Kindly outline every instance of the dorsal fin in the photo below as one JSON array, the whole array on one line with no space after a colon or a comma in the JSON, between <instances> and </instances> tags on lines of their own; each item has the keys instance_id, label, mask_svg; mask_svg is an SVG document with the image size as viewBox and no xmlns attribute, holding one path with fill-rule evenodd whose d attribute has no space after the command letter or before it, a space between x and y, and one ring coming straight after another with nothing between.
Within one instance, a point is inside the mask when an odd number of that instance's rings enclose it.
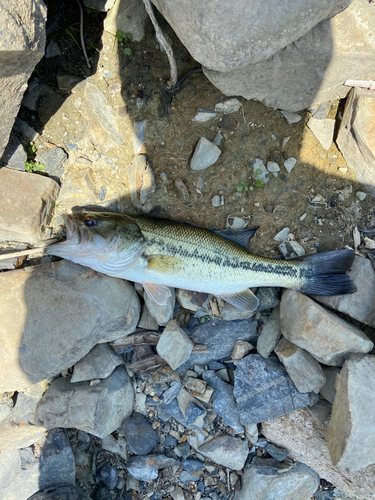
<instances>
[{"instance_id":1,"label":"dorsal fin","mask_svg":"<svg viewBox=\"0 0 375 500\"><path fill-rule=\"evenodd\" d=\"M258 226L250 229L234 229L216 230L212 231L225 238L235 242L240 245L247 249L248 249L248 244L258 228Z\"/></svg>"}]
</instances>

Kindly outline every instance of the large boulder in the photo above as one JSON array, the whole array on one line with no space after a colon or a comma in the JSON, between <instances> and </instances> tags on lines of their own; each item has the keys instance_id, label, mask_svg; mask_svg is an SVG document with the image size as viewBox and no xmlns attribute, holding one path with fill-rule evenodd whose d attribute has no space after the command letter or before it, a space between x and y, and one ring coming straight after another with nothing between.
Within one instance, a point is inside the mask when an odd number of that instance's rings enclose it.
<instances>
[{"instance_id":1,"label":"large boulder","mask_svg":"<svg viewBox=\"0 0 375 500\"><path fill-rule=\"evenodd\" d=\"M27 82L32 72L44 54L46 36L45 29L47 10L42 0L20 0L16 2L10 2L6 0L0 0L0 51L1 55L0 76L0 107L2 114L2 119L0 125L0 158L7 143L25 91L27 87Z\"/></svg>"},{"instance_id":2,"label":"large boulder","mask_svg":"<svg viewBox=\"0 0 375 500\"><path fill-rule=\"evenodd\" d=\"M215 70L209 65L204 64L204 73L210 81L226 95L240 95L248 99L258 100L270 107L291 111L298 111L312 105L345 97L350 89L342 84L348 79L375 79L375 60L373 56L375 49L375 41L373 34L375 27L375 6L366 0L356 0L350 7L330 20L322 21L311 30L267 59L240 65L229 72ZM223 42L228 40L223 36Z\"/></svg>"},{"instance_id":3,"label":"large boulder","mask_svg":"<svg viewBox=\"0 0 375 500\"><path fill-rule=\"evenodd\" d=\"M111 341L135 331L140 312L140 303L134 288L126 281L106 276L68 261L60 261L53 263L11 271L0 275L0 315L2 319L0 327L0 343L2 347L0 378L0 392L12 391L27 387L48 377L53 376L70 367L85 356L97 343Z\"/></svg>"},{"instance_id":4,"label":"large boulder","mask_svg":"<svg viewBox=\"0 0 375 500\"><path fill-rule=\"evenodd\" d=\"M350 4L350 0L334 0L327 2L320 0L267 0L263 2L256 0L238 0L232 3L225 0L206 1L194 0L187 2L183 0L153 0L153 2L172 27L179 38L195 59L208 69L217 71L228 72L247 64L254 63L268 58L284 47L307 33L320 22L335 15Z\"/></svg>"}]
</instances>

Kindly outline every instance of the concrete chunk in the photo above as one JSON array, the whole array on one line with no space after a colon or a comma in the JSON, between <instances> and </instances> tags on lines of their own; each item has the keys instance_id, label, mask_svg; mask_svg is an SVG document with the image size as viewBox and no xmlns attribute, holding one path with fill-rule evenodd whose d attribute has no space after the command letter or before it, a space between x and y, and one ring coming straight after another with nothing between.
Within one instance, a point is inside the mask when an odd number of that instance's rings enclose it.
<instances>
[{"instance_id":1,"label":"concrete chunk","mask_svg":"<svg viewBox=\"0 0 375 500\"><path fill-rule=\"evenodd\" d=\"M308 297L288 289L282 296L280 308L281 330L283 335L291 342L306 350L321 363L332 366L340 366L350 353L365 353L370 352L374 345L363 332L349 323L328 311Z\"/></svg>"},{"instance_id":2,"label":"concrete chunk","mask_svg":"<svg viewBox=\"0 0 375 500\"><path fill-rule=\"evenodd\" d=\"M0 240L18 241L33 244L39 242L49 220L58 194L59 188L58 184L53 180L47 177L25 172L18 171L7 168L0 168Z\"/></svg>"}]
</instances>

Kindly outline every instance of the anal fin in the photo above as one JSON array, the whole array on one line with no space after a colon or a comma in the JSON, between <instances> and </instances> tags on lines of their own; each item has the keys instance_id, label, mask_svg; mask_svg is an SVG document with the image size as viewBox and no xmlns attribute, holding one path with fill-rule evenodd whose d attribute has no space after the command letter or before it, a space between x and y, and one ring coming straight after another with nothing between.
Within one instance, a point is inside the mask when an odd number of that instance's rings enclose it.
<instances>
[{"instance_id":1,"label":"anal fin","mask_svg":"<svg viewBox=\"0 0 375 500\"><path fill-rule=\"evenodd\" d=\"M217 296L228 302L237 308L244 311L252 312L256 310L259 304L259 300L249 288L248 288L238 292L230 294L221 294Z\"/></svg>"},{"instance_id":2,"label":"anal fin","mask_svg":"<svg viewBox=\"0 0 375 500\"><path fill-rule=\"evenodd\" d=\"M141 283L145 291L149 297L151 299L160 305L164 305L167 303L167 299L171 296L171 292L168 286L152 283Z\"/></svg>"}]
</instances>

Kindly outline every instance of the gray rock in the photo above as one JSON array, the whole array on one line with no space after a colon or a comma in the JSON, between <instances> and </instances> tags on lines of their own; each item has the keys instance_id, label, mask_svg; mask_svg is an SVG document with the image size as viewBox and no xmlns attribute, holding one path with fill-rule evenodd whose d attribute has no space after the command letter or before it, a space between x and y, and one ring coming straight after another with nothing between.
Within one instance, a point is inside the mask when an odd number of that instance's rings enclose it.
<instances>
[{"instance_id":1,"label":"gray rock","mask_svg":"<svg viewBox=\"0 0 375 500\"><path fill-rule=\"evenodd\" d=\"M288 124L291 124L289 125L299 122L302 118L302 116L296 113L294 113L286 111L281 111L281 113L284 117Z\"/></svg>"},{"instance_id":2,"label":"gray rock","mask_svg":"<svg viewBox=\"0 0 375 500\"><path fill-rule=\"evenodd\" d=\"M181 424L185 427L189 429L194 429L198 427L203 427L204 423L198 422L198 426L194 419L193 421L187 419L182 412L177 401L177 399L173 399L169 404L162 402L162 408L170 415ZM195 418L196 419L199 416L198 414Z\"/></svg>"},{"instance_id":3,"label":"gray rock","mask_svg":"<svg viewBox=\"0 0 375 500\"><path fill-rule=\"evenodd\" d=\"M213 295L205 293L196 292L182 289L176 289L176 298L179 304L184 308L195 312L201 310L207 313L211 312L210 304L210 300L213 300Z\"/></svg>"},{"instance_id":4,"label":"gray rock","mask_svg":"<svg viewBox=\"0 0 375 500\"><path fill-rule=\"evenodd\" d=\"M323 21L301 34L288 45L283 44L279 51L267 59L263 58L260 62L241 61L237 58L238 63L237 68L225 69L214 68L212 62L202 62L205 76L226 95L240 95L248 99L258 100L267 106L293 112L302 110L309 106L345 97L350 89L341 84L347 79L373 79L375 72L372 56L375 42L371 37L375 21L372 15L372 6L365 0L356 0L343 12L337 15L332 19ZM252 12L251 26L254 22L254 10L248 10ZM247 27L246 43L250 43ZM352 51L347 51L348 46L354 47ZM228 43L228 38L223 37L223 42ZM365 75L363 71L364 65L366 69ZM274 36L275 31L269 32Z\"/></svg>"},{"instance_id":5,"label":"gray rock","mask_svg":"<svg viewBox=\"0 0 375 500\"><path fill-rule=\"evenodd\" d=\"M112 9L115 3L115 0L84 0L83 2L86 7L90 9L96 10L102 12L107 12L111 9Z\"/></svg>"},{"instance_id":6,"label":"gray rock","mask_svg":"<svg viewBox=\"0 0 375 500\"><path fill-rule=\"evenodd\" d=\"M40 459L39 488L41 490L58 485L75 485L75 462L73 452L64 432L60 430L53 430L48 433L42 448Z\"/></svg>"},{"instance_id":7,"label":"gray rock","mask_svg":"<svg viewBox=\"0 0 375 500\"><path fill-rule=\"evenodd\" d=\"M139 122L135 122L133 125L133 150L135 155L137 155L141 153L145 153L144 149L145 133L146 120L144 120Z\"/></svg>"},{"instance_id":8,"label":"gray rock","mask_svg":"<svg viewBox=\"0 0 375 500\"><path fill-rule=\"evenodd\" d=\"M19 171L7 168L0 168L0 239L34 244L40 241L47 225L49 222L59 189L58 185L51 179L42 176ZM16 184L17 190L13 189Z\"/></svg>"},{"instance_id":9,"label":"gray rock","mask_svg":"<svg viewBox=\"0 0 375 500\"><path fill-rule=\"evenodd\" d=\"M139 316L140 309L139 300L133 287L124 280L108 277L68 261L61 261L12 271L0 275L0 313L3 318L18 318L17 321L3 321L0 337L3 347L2 358L2 371L0 375L0 391L12 391L27 387L50 376L54 376L73 365L87 354L96 343L114 340L135 331ZM41 297L43 297L43 307L41 307Z\"/></svg>"},{"instance_id":10,"label":"gray rock","mask_svg":"<svg viewBox=\"0 0 375 500\"><path fill-rule=\"evenodd\" d=\"M312 392L319 393L326 380L324 373L319 363L306 351L293 344L283 337L275 348L275 352L287 371L297 390L303 393Z\"/></svg>"},{"instance_id":11,"label":"gray rock","mask_svg":"<svg viewBox=\"0 0 375 500\"><path fill-rule=\"evenodd\" d=\"M62 148L56 147L52 148L39 154L35 157L35 161L39 162L45 166L45 171L49 173L49 175L60 180L65 171L64 164L68 158L67 154L65 152Z\"/></svg>"},{"instance_id":12,"label":"gray rock","mask_svg":"<svg viewBox=\"0 0 375 500\"><path fill-rule=\"evenodd\" d=\"M288 457L289 457L289 453L287 449L278 447L271 443L267 443L265 447L265 451L278 461L281 462Z\"/></svg>"},{"instance_id":13,"label":"gray rock","mask_svg":"<svg viewBox=\"0 0 375 500\"><path fill-rule=\"evenodd\" d=\"M200 471L204 468L204 462L194 459L183 459L181 463L184 470L189 472L192 473Z\"/></svg>"},{"instance_id":14,"label":"gray rock","mask_svg":"<svg viewBox=\"0 0 375 500\"><path fill-rule=\"evenodd\" d=\"M98 479L106 485L109 490L113 490L116 486L118 479L118 473L115 467L108 465L104 465L97 470L97 475Z\"/></svg>"},{"instance_id":15,"label":"gray rock","mask_svg":"<svg viewBox=\"0 0 375 500\"><path fill-rule=\"evenodd\" d=\"M322 119L318 119L314 116L308 120L307 125L321 145L325 150L328 150L332 144L335 125L335 120L331 118L327 118L323 120Z\"/></svg>"},{"instance_id":16,"label":"gray rock","mask_svg":"<svg viewBox=\"0 0 375 500\"><path fill-rule=\"evenodd\" d=\"M232 98L223 102L217 103L215 106L215 111L219 112L223 112L225 114L229 114L238 111L241 106L241 102L236 98Z\"/></svg>"},{"instance_id":17,"label":"gray rock","mask_svg":"<svg viewBox=\"0 0 375 500\"><path fill-rule=\"evenodd\" d=\"M177 464L176 460L167 457L163 455L148 455L146 456L134 456L130 457L126 465L128 471L131 475L137 479L144 481L149 481L158 478L158 470L163 468L172 467Z\"/></svg>"},{"instance_id":18,"label":"gray rock","mask_svg":"<svg viewBox=\"0 0 375 500\"><path fill-rule=\"evenodd\" d=\"M12 409L14 405L13 400L11 396L12 393L2 393L4 394L0 394L0 422L6 418L8 416Z\"/></svg>"},{"instance_id":19,"label":"gray rock","mask_svg":"<svg viewBox=\"0 0 375 500\"><path fill-rule=\"evenodd\" d=\"M178 395L181 389L182 385L183 384L179 381L174 381L176 382L172 382L170 388L165 391L162 396L163 403L167 404L167 405L173 401Z\"/></svg>"},{"instance_id":20,"label":"gray rock","mask_svg":"<svg viewBox=\"0 0 375 500\"><path fill-rule=\"evenodd\" d=\"M312 406L307 408L309 412L320 425L324 423L327 419L331 413L332 408L332 404L322 399L319 399L319 400L316 404Z\"/></svg>"},{"instance_id":21,"label":"gray rock","mask_svg":"<svg viewBox=\"0 0 375 500\"><path fill-rule=\"evenodd\" d=\"M235 344L231 357L234 360L239 360L246 356L250 351L254 349L254 346L245 341L239 340L235 342Z\"/></svg>"},{"instance_id":22,"label":"gray rock","mask_svg":"<svg viewBox=\"0 0 375 500\"><path fill-rule=\"evenodd\" d=\"M256 159L253 165L253 174L255 179L261 181L265 183L269 181L269 173L263 161L259 159Z\"/></svg>"},{"instance_id":23,"label":"gray rock","mask_svg":"<svg viewBox=\"0 0 375 500\"><path fill-rule=\"evenodd\" d=\"M28 500L90 500L90 497L82 491L79 487L73 485L71 486L55 486L47 489L43 491L40 491L31 496ZM17 500L21 500L19 496Z\"/></svg>"},{"instance_id":24,"label":"gray rock","mask_svg":"<svg viewBox=\"0 0 375 500\"><path fill-rule=\"evenodd\" d=\"M332 409L332 413L327 432L327 443L333 465L337 465L340 469L347 468L351 473L375 463L375 430L372 425L375 403L375 396L369 385L369 380L373 380L375 373L375 356L352 355L350 359L345 362L340 373L336 378L336 394Z\"/></svg>"},{"instance_id":25,"label":"gray rock","mask_svg":"<svg viewBox=\"0 0 375 500\"><path fill-rule=\"evenodd\" d=\"M315 393L301 393L297 390L288 376L286 371L276 359L272 358L265 360L260 355L254 354L250 354L242 360L238 362L234 380L234 394L240 414L240 420L243 425L262 422L291 412L300 408L317 403L318 397Z\"/></svg>"},{"instance_id":26,"label":"gray rock","mask_svg":"<svg viewBox=\"0 0 375 500\"><path fill-rule=\"evenodd\" d=\"M268 357L275 347L279 339L281 334L280 319L280 307L276 307L272 312L267 321L263 327L262 331L259 336L257 344L257 350L260 355L265 358L269 358Z\"/></svg>"},{"instance_id":27,"label":"gray rock","mask_svg":"<svg viewBox=\"0 0 375 500\"><path fill-rule=\"evenodd\" d=\"M188 436L188 442L197 452L213 462L228 468L236 470L242 469L246 461L249 451L247 441L244 441L238 438L227 435L217 435L212 438L211 436L207 439L208 435L206 432L197 430L194 435Z\"/></svg>"},{"instance_id":28,"label":"gray rock","mask_svg":"<svg viewBox=\"0 0 375 500\"><path fill-rule=\"evenodd\" d=\"M275 235L273 239L276 241L282 242L286 240L287 240L290 230L290 228L289 227L285 227Z\"/></svg>"},{"instance_id":29,"label":"gray rock","mask_svg":"<svg viewBox=\"0 0 375 500\"><path fill-rule=\"evenodd\" d=\"M280 308L281 333L291 342L306 350L321 363L332 366L340 366L350 353L367 353L373 348L373 344L362 331L327 310L306 296L288 289L283 293Z\"/></svg>"},{"instance_id":30,"label":"gray rock","mask_svg":"<svg viewBox=\"0 0 375 500\"><path fill-rule=\"evenodd\" d=\"M307 12L304 2L298 0L293 0L287 10L280 4L274 4L267 2L261 10L257 1L246 2L242 1L230 5L223 1L207 5L196 2L188 6L183 0L174 1L162 0L155 0L155 5L168 22L195 60L210 69L226 72L248 63L253 63L267 58L311 30L319 22L336 14L348 5L348 1L336 1L324 6L318 1L311 1ZM226 95L239 95L234 93Z\"/></svg>"},{"instance_id":31,"label":"gray rock","mask_svg":"<svg viewBox=\"0 0 375 500\"><path fill-rule=\"evenodd\" d=\"M42 0L31 4L29 0L22 0L13 5L4 2L1 7L2 13L0 23L0 32L5 34L1 40L1 57L2 61L0 75L0 108L2 112L2 118L0 126L0 158L7 144L12 127L19 110L23 95L27 87L27 82L36 66L44 54L46 36L45 29L47 10Z\"/></svg>"},{"instance_id":32,"label":"gray rock","mask_svg":"<svg viewBox=\"0 0 375 500\"><path fill-rule=\"evenodd\" d=\"M336 377L340 370L339 368L333 367L324 367L323 371L326 378L326 382L320 391L321 396L323 396L329 403L333 404L336 392L336 390L334 386Z\"/></svg>"},{"instance_id":33,"label":"gray rock","mask_svg":"<svg viewBox=\"0 0 375 500\"><path fill-rule=\"evenodd\" d=\"M28 500L39 488L38 482L39 476L39 460L35 458L30 448L26 448L22 450L1 451L0 456L0 483L2 486L1 495L4 500Z\"/></svg>"},{"instance_id":34,"label":"gray rock","mask_svg":"<svg viewBox=\"0 0 375 500\"><path fill-rule=\"evenodd\" d=\"M190 456L191 452L191 448L189 444L186 442L175 447L173 451L179 458L186 459Z\"/></svg>"},{"instance_id":35,"label":"gray rock","mask_svg":"<svg viewBox=\"0 0 375 500\"><path fill-rule=\"evenodd\" d=\"M69 211L75 206L84 206L88 204L92 204L97 202L99 197L95 189L94 179L91 168L85 168L77 171L75 170L68 170L64 179L64 182L60 191L58 201L59 208Z\"/></svg>"},{"instance_id":36,"label":"gray rock","mask_svg":"<svg viewBox=\"0 0 375 500\"><path fill-rule=\"evenodd\" d=\"M159 326L155 319L152 317L148 310L146 305L143 305L141 314L140 319L137 326L145 330L152 330L157 331L159 328Z\"/></svg>"},{"instance_id":37,"label":"gray rock","mask_svg":"<svg viewBox=\"0 0 375 500\"><path fill-rule=\"evenodd\" d=\"M202 418L206 415L206 411L200 406L196 404L192 401L187 407L185 415L185 418L188 426L197 425L201 428L200 422L202 422Z\"/></svg>"},{"instance_id":38,"label":"gray rock","mask_svg":"<svg viewBox=\"0 0 375 500\"><path fill-rule=\"evenodd\" d=\"M370 192L372 196L375 196L375 188L373 184L375 153L375 148L372 139L373 135L375 110L375 101L373 92L357 87L351 89L345 107L343 118L341 122L337 138L337 143L343 155L348 166L354 170L358 181Z\"/></svg>"},{"instance_id":39,"label":"gray rock","mask_svg":"<svg viewBox=\"0 0 375 500\"><path fill-rule=\"evenodd\" d=\"M19 134L31 142L34 141L40 137L40 135L31 127L25 122L19 118L17 116L14 122L13 132L15 132Z\"/></svg>"},{"instance_id":40,"label":"gray rock","mask_svg":"<svg viewBox=\"0 0 375 500\"><path fill-rule=\"evenodd\" d=\"M328 297L320 296L315 296L314 298L330 308L343 313L359 321L372 327L375 327L375 313L373 306L375 299L375 292L373 284L375 280L375 272L370 260L356 255L351 269L348 273L357 287L357 292L348 296L348 295Z\"/></svg>"},{"instance_id":41,"label":"gray rock","mask_svg":"<svg viewBox=\"0 0 375 500\"><path fill-rule=\"evenodd\" d=\"M136 41L142 40L144 33L144 25L145 21L148 17L143 2L139 1L132 2L126 1L117 1L114 6L108 13L104 21L104 29L110 33L115 34L117 30L132 34L132 39Z\"/></svg>"},{"instance_id":42,"label":"gray rock","mask_svg":"<svg viewBox=\"0 0 375 500\"><path fill-rule=\"evenodd\" d=\"M234 345L237 340L245 340L252 344L256 344L257 336L256 331L257 323L253 318L235 321L225 321L217 318L213 318L195 327L189 335L193 343L202 344L206 345L209 351L209 354L192 354L189 360L179 368L179 373L183 373L195 364L208 364L210 361L219 360L230 356L233 350Z\"/></svg>"},{"instance_id":43,"label":"gray rock","mask_svg":"<svg viewBox=\"0 0 375 500\"><path fill-rule=\"evenodd\" d=\"M295 241L285 241L279 245L278 248L280 252L285 258L285 260L295 259L296 258L305 255L305 249L299 244Z\"/></svg>"},{"instance_id":44,"label":"gray rock","mask_svg":"<svg viewBox=\"0 0 375 500\"><path fill-rule=\"evenodd\" d=\"M309 111L313 113L314 118L321 120L327 119L329 114L330 108L330 103L325 102L327 103L324 103L319 106L314 106L311 108L309 108Z\"/></svg>"},{"instance_id":45,"label":"gray rock","mask_svg":"<svg viewBox=\"0 0 375 500\"><path fill-rule=\"evenodd\" d=\"M357 191L356 194L357 199L360 201L364 201L367 195L367 194L361 191Z\"/></svg>"},{"instance_id":46,"label":"gray rock","mask_svg":"<svg viewBox=\"0 0 375 500\"><path fill-rule=\"evenodd\" d=\"M191 161L190 165L193 170L203 170L214 164L218 159L222 151L215 145L204 137L201 137L198 142L194 151Z\"/></svg>"},{"instance_id":47,"label":"gray rock","mask_svg":"<svg viewBox=\"0 0 375 500\"><path fill-rule=\"evenodd\" d=\"M374 493L373 486L375 466L371 465L355 473L349 473L347 469L340 469L332 464L327 445L326 425L319 425L306 409L301 409L287 415L263 423L261 430L264 436L277 445L288 449L292 459L309 465L321 478L327 480L353 499L360 500L368 500L372 498Z\"/></svg>"},{"instance_id":48,"label":"gray rock","mask_svg":"<svg viewBox=\"0 0 375 500\"><path fill-rule=\"evenodd\" d=\"M221 204L221 199L219 195L215 195L212 199L212 206L216 208L220 206Z\"/></svg>"},{"instance_id":49,"label":"gray rock","mask_svg":"<svg viewBox=\"0 0 375 500\"><path fill-rule=\"evenodd\" d=\"M295 158L291 157L292 158L288 158L285 162L284 160L284 166L288 173L292 173L291 172L296 164L297 162L297 160Z\"/></svg>"},{"instance_id":50,"label":"gray rock","mask_svg":"<svg viewBox=\"0 0 375 500\"><path fill-rule=\"evenodd\" d=\"M39 78L34 78L29 82L27 91L24 96L22 101L22 105L33 111L38 111L40 101L42 98L46 97L48 93L53 91L51 87L46 84L41 82Z\"/></svg>"},{"instance_id":51,"label":"gray rock","mask_svg":"<svg viewBox=\"0 0 375 500\"><path fill-rule=\"evenodd\" d=\"M147 420L146 418L139 414L133 414L133 416L125 420L122 426L122 430L126 438L129 451L137 455L148 455L159 442L159 437L157 431L153 429L151 424Z\"/></svg>"},{"instance_id":52,"label":"gray rock","mask_svg":"<svg viewBox=\"0 0 375 500\"><path fill-rule=\"evenodd\" d=\"M203 380L205 380L210 387L214 389L212 397L213 402L212 407L218 416L222 417L224 426L231 426L235 432L240 433L244 431L243 425L241 424L239 411L236 404L233 393L233 386L225 382L218 377L213 370L209 370L203 373Z\"/></svg>"},{"instance_id":53,"label":"gray rock","mask_svg":"<svg viewBox=\"0 0 375 500\"><path fill-rule=\"evenodd\" d=\"M122 357L114 352L108 344L104 343L97 345L82 359L75 364L71 380L72 383L97 379L103 379L108 377L116 367L123 363Z\"/></svg>"},{"instance_id":54,"label":"gray rock","mask_svg":"<svg viewBox=\"0 0 375 500\"><path fill-rule=\"evenodd\" d=\"M48 45L46 49L45 56L47 58L51 58L55 57L60 56L62 55L61 51L57 43L52 40L51 40Z\"/></svg>"},{"instance_id":55,"label":"gray rock","mask_svg":"<svg viewBox=\"0 0 375 500\"><path fill-rule=\"evenodd\" d=\"M241 489L234 494L234 500L270 500L270 492L272 492L272 497L281 500L305 500L310 499L318 488L320 481L319 476L309 467L303 463L297 462L288 470L280 474L277 470L273 470L268 468L253 464L248 468L246 468L242 478Z\"/></svg>"},{"instance_id":56,"label":"gray rock","mask_svg":"<svg viewBox=\"0 0 375 500\"><path fill-rule=\"evenodd\" d=\"M259 301L259 304L256 311L262 311L268 309L272 309L278 306L280 302L277 289L274 287L260 287L256 293L256 295Z\"/></svg>"},{"instance_id":57,"label":"gray rock","mask_svg":"<svg viewBox=\"0 0 375 500\"><path fill-rule=\"evenodd\" d=\"M237 308L231 304L225 301L221 313L222 320L229 321L246 319L250 318L254 316L254 312L244 311Z\"/></svg>"},{"instance_id":58,"label":"gray rock","mask_svg":"<svg viewBox=\"0 0 375 500\"><path fill-rule=\"evenodd\" d=\"M273 177L278 177L278 172L280 171L280 167L279 166L276 162L270 161L268 162L267 163L267 170L275 176Z\"/></svg>"},{"instance_id":59,"label":"gray rock","mask_svg":"<svg viewBox=\"0 0 375 500\"><path fill-rule=\"evenodd\" d=\"M160 326L167 326L168 322L172 320L174 311L175 301L176 301L174 288L170 288L171 295L167 299L167 304L163 305L157 304L154 300L149 297L147 293L144 294L144 300L147 308L150 314Z\"/></svg>"},{"instance_id":60,"label":"gray rock","mask_svg":"<svg viewBox=\"0 0 375 500\"><path fill-rule=\"evenodd\" d=\"M80 382L73 385L65 378L55 379L39 403L35 413L36 423L47 428L60 427L73 427L90 433L98 437L103 438L118 428L124 420L131 415L134 397L134 393L132 385L124 367L117 367L111 376L92 387L88 382Z\"/></svg>"},{"instance_id":61,"label":"gray rock","mask_svg":"<svg viewBox=\"0 0 375 500\"><path fill-rule=\"evenodd\" d=\"M5 148L2 156L0 160L0 165L4 165L21 171L25 171L25 163L27 159L26 153L23 147L15 135L11 134L8 143Z\"/></svg>"},{"instance_id":62,"label":"gray rock","mask_svg":"<svg viewBox=\"0 0 375 500\"><path fill-rule=\"evenodd\" d=\"M102 440L102 448L111 452L119 455L125 460L127 460L128 456L127 449L127 445L126 441L124 437L118 437L118 439L117 439L112 435L111 434L107 436Z\"/></svg>"},{"instance_id":63,"label":"gray rock","mask_svg":"<svg viewBox=\"0 0 375 500\"><path fill-rule=\"evenodd\" d=\"M192 119L192 121L203 122L205 122L217 116L217 112L213 110L198 108L198 110Z\"/></svg>"},{"instance_id":64,"label":"gray rock","mask_svg":"<svg viewBox=\"0 0 375 500\"><path fill-rule=\"evenodd\" d=\"M173 320L169 322L160 338L156 347L157 352L169 365L174 370L178 368L190 358L193 347L193 343L180 327L177 325L176 321Z\"/></svg>"}]
</instances>

